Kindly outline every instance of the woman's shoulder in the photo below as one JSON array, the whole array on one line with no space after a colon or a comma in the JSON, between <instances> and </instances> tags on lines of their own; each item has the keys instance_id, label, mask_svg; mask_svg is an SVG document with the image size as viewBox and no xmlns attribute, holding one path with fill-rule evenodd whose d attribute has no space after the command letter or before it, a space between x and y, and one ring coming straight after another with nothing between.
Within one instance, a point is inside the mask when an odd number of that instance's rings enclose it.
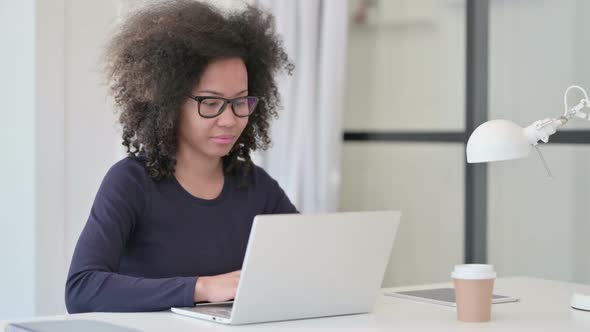
<instances>
[{"instance_id":1,"label":"woman's shoulder","mask_svg":"<svg viewBox=\"0 0 590 332\"><path fill-rule=\"evenodd\" d=\"M253 164L252 171L252 177L255 184L255 192L260 195L266 197L265 201L264 214L271 213L297 213L297 210L291 202L278 182L263 168Z\"/></svg>"},{"instance_id":2,"label":"woman's shoulder","mask_svg":"<svg viewBox=\"0 0 590 332\"><path fill-rule=\"evenodd\" d=\"M143 162L135 157L127 157L112 165L105 175L99 188L97 194L95 201L96 206L105 208L111 206L115 206L116 208L131 207L138 215L142 213L147 205L150 189L148 185L149 178L148 174L143 165Z\"/></svg>"},{"instance_id":3,"label":"woman's shoulder","mask_svg":"<svg viewBox=\"0 0 590 332\"><path fill-rule=\"evenodd\" d=\"M274 193L278 191L278 190L282 190L280 185L277 180L262 167L258 166L253 163L251 169L249 179L249 185L255 192Z\"/></svg>"},{"instance_id":4,"label":"woman's shoulder","mask_svg":"<svg viewBox=\"0 0 590 332\"><path fill-rule=\"evenodd\" d=\"M144 160L140 157L135 157L127 157L113 164L108 171L103 182L109 183L126 184L134 184L143 186L149 178L149 176L145 168Z\"/></svg>"},{"instance_id":5,"label":"woman's shoulder","mask_svg":"<svg viewBox=\"0 0 590 332\"><path fill-rule=\"evenodd\" d=\"M147 172L145 169L145 160L141 157L132 156L128 156L120 160L111 166L110 171L118 173L126 173L133 174L137 176L147 176Z\"/></svg>"},{"instance_id":6,"label":"woman's shoulder","mask_svg":"<svg viewBox=\"0 0 590 332\"><path fill-rule=\"evenodd\" d=\"M260 185L264 186L274 184L276 184L276 180L264 169L256 164L252 163L252 167L251 174L252 182L256 185Z\"/></svg>"}]
</instances>

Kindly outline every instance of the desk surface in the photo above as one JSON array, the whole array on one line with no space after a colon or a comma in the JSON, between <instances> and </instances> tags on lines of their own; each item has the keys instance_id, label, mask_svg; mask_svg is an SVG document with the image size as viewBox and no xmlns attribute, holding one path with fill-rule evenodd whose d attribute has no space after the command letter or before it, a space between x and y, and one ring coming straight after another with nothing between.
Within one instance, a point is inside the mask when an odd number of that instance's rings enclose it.
<instances>
[{"instance_id":1,"label":"desk surface","mask_svg":"<svg viewBox=\"0 0 590 332\"><path fill-rule=\"evenodd\" d=\"M246 331L259 331L265 329L272 331L323 331L332 329L336 331L497 331L590 331L590 313L571 309L569 305L573 292L580 292L590 295L590 286L522 277L498 279L495 288L495 293L519 297L522 301L515 303L493 304L492 321L487 323L463 323L456 320L455 308L426 303L417 302L380 295L373 313L365 314L259 324L247 325L232 327L182 316L167 312L143 313L93 313L43 317L37 317L33 320L76 319L88 319L104 321L134 328L145 331L227 331L231 330ZM410 287L392 288L397 291L403 290L422 289L446 286L451 284L436 284ZM5 326L0 322L0 331Z\"/></svg>"}]
</instances>

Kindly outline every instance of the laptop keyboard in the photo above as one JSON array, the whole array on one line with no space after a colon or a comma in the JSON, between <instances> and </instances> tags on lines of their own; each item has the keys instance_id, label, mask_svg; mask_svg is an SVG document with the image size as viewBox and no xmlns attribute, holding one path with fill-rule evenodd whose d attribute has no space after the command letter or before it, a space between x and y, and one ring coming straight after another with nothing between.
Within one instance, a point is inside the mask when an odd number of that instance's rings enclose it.
<instances>
[{"instance_id":1,"label":"laptop keyboard","mask_svg":"<svg viewBox=\"0 0 590 332\"><path fill-rule=\"evenodd\" d=\"M232 308L232 304L222 304L218 305L212 305L196 306L194 309L195 312L197 312L213 316L215 316L229 319L231 316Z\"/></svg>"}]
</instances>

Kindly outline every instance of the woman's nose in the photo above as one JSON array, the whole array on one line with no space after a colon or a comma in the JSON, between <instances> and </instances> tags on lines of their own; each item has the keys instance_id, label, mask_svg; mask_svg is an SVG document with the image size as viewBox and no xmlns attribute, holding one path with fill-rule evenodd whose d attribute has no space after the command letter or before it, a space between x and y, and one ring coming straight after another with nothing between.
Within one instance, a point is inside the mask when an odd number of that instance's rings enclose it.
<instances>
[{"instance_id":1,"label":"woman's nose","mask_svg":"<svg viewBox=\"0 0 590 332\"><path fill-rule=\"evenodd\" d=\"M233 113L232 106L231 104L228 104L223 112L218 117L217 123L219 126L226 127L230 127L236 124L237 120L235 114Z\"/></svg>"}]
</instances>

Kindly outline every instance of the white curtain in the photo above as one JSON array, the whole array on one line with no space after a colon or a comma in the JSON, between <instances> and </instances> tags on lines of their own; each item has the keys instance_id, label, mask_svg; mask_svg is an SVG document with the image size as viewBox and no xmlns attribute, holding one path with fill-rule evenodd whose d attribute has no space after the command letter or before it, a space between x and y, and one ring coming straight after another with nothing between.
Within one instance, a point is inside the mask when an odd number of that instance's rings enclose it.
<instances>
[{"instance_id":1,"label":"white curtain","mask_svg":"<svg viewBox=\"0 0 590 332\"><path fill-rule=\"evenodd\" d=\"M253 160L278 181L292 201L301 212L331 212L337 210L340 175L340 158L342 142L342 116L344 108L344 96L347 44L348 9L347 1L337 0L259 0L258 4L267 9L275 16L278 33L282 35L285 48L295 65L295 70L293 76L284 75L280 80L280 90L282 97L283 108L279 113L279 119L274 122L272 128L272 148L255 156Z\"/></svg>"}]
</instances>

